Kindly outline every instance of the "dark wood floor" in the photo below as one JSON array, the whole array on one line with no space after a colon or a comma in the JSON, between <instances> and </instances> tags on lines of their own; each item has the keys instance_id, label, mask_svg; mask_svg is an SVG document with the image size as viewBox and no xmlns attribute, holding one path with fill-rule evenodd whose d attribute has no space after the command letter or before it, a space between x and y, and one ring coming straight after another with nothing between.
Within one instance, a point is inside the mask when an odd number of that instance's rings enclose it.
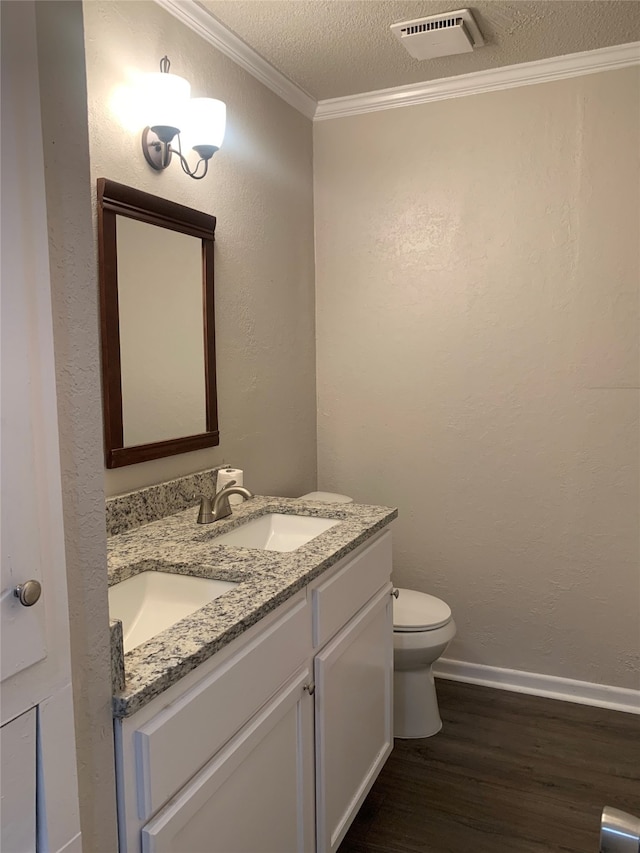
<instances>
[{"instance_id":1,"label":"dark wood floor","mask_svg":"<svg viewBox=\"0 0 640 853\"><path fill-rule=\"evenodd\" d=\"M338 853L556 853L598 853L600 814L606 804L640 816L640 716L442 680L437 683L443 729L436 737L420 740L396 740L393 752L340 847Z\"/></svg>"}]
</instances>

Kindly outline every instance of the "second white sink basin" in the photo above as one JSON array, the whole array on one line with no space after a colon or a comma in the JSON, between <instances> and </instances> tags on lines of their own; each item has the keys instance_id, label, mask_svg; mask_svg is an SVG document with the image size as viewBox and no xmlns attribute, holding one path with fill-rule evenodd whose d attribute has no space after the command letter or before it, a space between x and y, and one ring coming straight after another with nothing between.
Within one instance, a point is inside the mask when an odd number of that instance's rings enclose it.
<instances>
[{"instance_id":1,"label":"second white sink basin","mask_svg":"<svg viewBox=\"0 0 640 853\"><path fill-rule=\"evenodd\" d=\"M306 516L275 513L269 513L247 522L236 529L213 539L214 544L219 544L281 552L293 551L338 524L340 520Z\"/></svg>"},{"instance_id":2,"label":"second white sink basin","mask_svg":"<svg viewBox=\"0 0 640 853\"><path fill-rule=\"evenodd\" d=\"M232 582L157 571L144 571L109 588L108 593L110 618L122 620L124 652L140 645L237 585Z\"/></svg>"}]
</instances>

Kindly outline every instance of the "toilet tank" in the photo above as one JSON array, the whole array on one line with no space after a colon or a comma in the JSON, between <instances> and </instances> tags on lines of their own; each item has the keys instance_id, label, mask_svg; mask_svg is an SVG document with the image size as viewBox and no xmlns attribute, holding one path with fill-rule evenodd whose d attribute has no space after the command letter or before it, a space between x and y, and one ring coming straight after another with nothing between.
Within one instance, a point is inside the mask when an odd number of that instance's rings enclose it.
<instances>
[{"instance_id":1,"label":"toilet tank","mask_svg":"<svg viewBox=\"0 0 640 853\"><path fill-rule=\"evenodd\" d=\"M346 495L322 491L314 491L300 496L300 499L314 501L330 503L347 503L354 502L352 498Z\"/></svg>"}]
</instances>

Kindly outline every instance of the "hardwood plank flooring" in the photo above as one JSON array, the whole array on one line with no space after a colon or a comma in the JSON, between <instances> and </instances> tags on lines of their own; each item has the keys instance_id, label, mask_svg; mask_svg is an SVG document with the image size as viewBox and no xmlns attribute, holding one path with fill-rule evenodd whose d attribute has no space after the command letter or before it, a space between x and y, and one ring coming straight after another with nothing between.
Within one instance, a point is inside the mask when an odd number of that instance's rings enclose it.
<instances>
[{"instance_id":1,"label":"hardwood plank flooring","mask_svg":"<svg viewBox=\"0 0 640 853\"><path fill-rule=\"evenodd\" d=\"M498 853L598 853L600 818L603 807L609 805L640 816L640 716L478 686L440 680L437 684L443 730L433 738L399 741L339 849L339 853Z\"/></svg>"}]
</instances>

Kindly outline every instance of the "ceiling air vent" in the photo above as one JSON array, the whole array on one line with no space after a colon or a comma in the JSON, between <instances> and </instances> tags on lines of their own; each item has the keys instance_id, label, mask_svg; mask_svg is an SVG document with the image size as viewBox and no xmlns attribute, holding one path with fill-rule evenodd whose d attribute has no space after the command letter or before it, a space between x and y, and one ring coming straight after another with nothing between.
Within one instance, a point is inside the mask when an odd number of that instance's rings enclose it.
<instances>
[{"instance_id":1,"label":"ceiling air vent","mask_svg":"<svg viewBox=\"0 0 640 853\"><path fill-rule=\"evenodd\" d=\"M464 9L391 25L391 30L414 58L422 60L470 52L484 45L484 40L470 10Z\"/></svg>"}]
</instances>

